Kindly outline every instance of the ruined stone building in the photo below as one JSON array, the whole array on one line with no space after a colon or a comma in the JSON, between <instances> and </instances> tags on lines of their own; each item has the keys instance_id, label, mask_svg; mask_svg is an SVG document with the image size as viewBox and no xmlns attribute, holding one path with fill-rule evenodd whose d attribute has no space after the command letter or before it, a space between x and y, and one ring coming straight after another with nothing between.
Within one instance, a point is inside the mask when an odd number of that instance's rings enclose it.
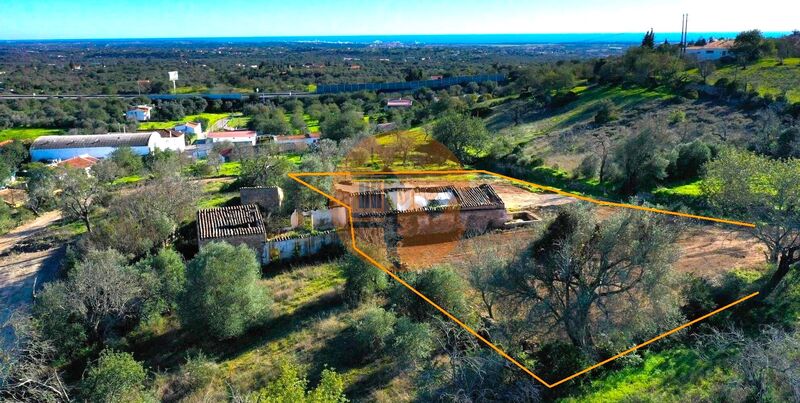
<instances>
[{"instance_id":1,"label":"ruined stone building","mask_svg":"<svg viewBox=\"0 0 800 403\"><path fill-rule=\"evenodd\" d=\"M266 239L266 231L263 219L258 207L254 204L205 209L197 211L197 226L199 247L214 241L224 241L234 245L247 245L259 254Z\"/></svg>"},{"instance_id":2,"label":"ruined stone building","mask_svg":"<svg viewBox=\"0 0 800 403\"><path fill-rule=\"evenodd\" d=\"M277 213L282 206L284 198L284 194L281 188L276 186L271 187L244 187L240 188L240 198L242 204L256 204L264 211L268 213Z\"/></svg>"},{"instance_id":3,"label":"ruined stone building","mask_svg":"<svg viewBox=\"0 0 800 403\"><path fill-rule=\"evenodd\" d=\"M479 234L495 229L503 228L509 217L503 201L489 183L476 186L393 187L350 192L337 189L338 196L352 207L353 224L360 238L369 241L378 241L381 237L390 250L401 242L406 245L442 242Z\"/></svg>"}]
</instances>

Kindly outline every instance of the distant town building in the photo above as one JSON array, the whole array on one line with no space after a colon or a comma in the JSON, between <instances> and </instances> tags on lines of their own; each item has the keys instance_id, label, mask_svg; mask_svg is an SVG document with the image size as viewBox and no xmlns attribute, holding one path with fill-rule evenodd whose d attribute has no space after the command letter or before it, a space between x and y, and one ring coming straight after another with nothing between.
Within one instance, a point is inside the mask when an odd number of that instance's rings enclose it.
<instances>
[{"instance_id":1,"label":"distant town building","mask_svg":"<svg viewBox=\"0 0 800 403\"><path fill-rule=\"evenodd\" d=\"M151 111L153 107L146 105L138 105L132 109L131 109L126 112L126 118L131 119L138 121L146 121L150 120L151 116Z\"/></svg>"},{"instance_id":2,"label":"distant town building","mask_svg":"<svg viewBox=\"0 0 800 403\"><path fill-rule=\"evenodd\" d=\"M400 98L398 99L391 99L387 101L387 107L390 108L407 108L412 106L414 101L410 99L406 99Z\"/></svg>"},{"instance_id":3,"label":"distant town building","mask_svg":"<svg viewBox=\"0 0 800 403\"><path fill-rule=\"evenodd\" d=\"M243 143L248 143L252 145L256 145L257 135L256 131L242 130L235 130L233 131L209 132L206 137L207 141L214 143L220 142Z\"/></svg>"},{"instance_id":4,"label":"distant town building","mask_svg":"<svg viewBox=\"0 0 800 403\"><path fill-rule=\"evenodd\" d=\"M733 57L731 50L734 44L734 40L725 40L723 39L710 42L703 46L690 46L686 48L686 54L694 57L701 61L710 60L718 60L724 57Z\"/></svg>"},{"instance_id":5,"label":"distant town building","mask_svg":"<svg viewBox=\"0 0 800 403\"><path fill-rule=\"evenodd\" d=\"M178 140L173 137L164 137L157 131L149 132L123 133L114 133L90 135L69 135L41 136L34 140L30 148L31 161L63 161L74 157L86 155L97 158L104 158L108 156L120 147L130 147L137 155L148 155L157 149L164 150L182 151L186 143L182 144L183 136Z\"/></svg>"},{"instance_id":6,"label":"distant town building","mask_svg":"<svg viewBox=\"0 0 800 403\"><path fill-rule=\"evenodd\" d=\"M202 134L202 128L201 123L197 122L187 122L180 125L174 127L174 130L179 131L183 133L197 136Z\"/></svg>"}]
</instances>

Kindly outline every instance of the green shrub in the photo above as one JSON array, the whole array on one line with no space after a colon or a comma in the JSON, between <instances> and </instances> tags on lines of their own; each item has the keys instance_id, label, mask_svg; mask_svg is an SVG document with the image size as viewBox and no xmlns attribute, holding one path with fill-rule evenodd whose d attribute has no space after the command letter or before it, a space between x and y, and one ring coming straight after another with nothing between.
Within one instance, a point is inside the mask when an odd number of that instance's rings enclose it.
<instances>
[{"instance_id":1,"label":"green shrub","mask_svg":"<svg viewBox=\"0 0 800 403\"><path fill-rule=\"evenodd\" d=\"M343 264L344 273L346 280L344 291L345 298L350 302L355 303L363 301L373 296L379 292L386 290L388 286L388 275L380 269L360 258L353 255L348 255Z\"/></svg>"},{"instance_id":2,"label":"green shrub","mask_svg":"<svg viewBox=\"0 0 800 403\"><path fill-rule=\"evenodd\" d=\"M218 374L219 370L214 362L209 359L201 352L193 356L188 357L187 362L180 368L183 376L183 381L190 390L196 390L201 389L209 385Z\"/></svg>"},{"instance_id":3,"label":"green shrub","mask_svg":"<svg viewBox=\"0 0 800 403\"><path fill-rule=\"evenodd\" d=\"M694 178L699 175L703 165L711 159L713 155L713 151L711 147L701 140L698 139L691 142L678 145L672 154L670 162L667 168L667 174L670 180L677 180Z\"/></svg>"},{"instance_id":4,"label":"green shrub","mask_svg":"<svg viewBox=\"0 0 800 403\"><path fill-rule=\"evenodd\" d=\"M714 291L713 285L705 278L694 276L690 276L682 288L681 292L686 302L682 308L682 312L687 318L692 319L699 317L713 310L717 305L713 297Z\"/></svg>"},{"instance_id":5,"label":"green shrub","mask_svg":"<svg viewBox=\"0 0 800 403\"><path fill-rule=\"evenodd\" d=\"M595 124L603 124L617 119L617 109L615 104L611 100L604 99L598 103L595 114L594 119Z\"/></svg>"},{"instance_id":6,"label":"green shrub","mask_svg":"<svg viewBox=\"0 0 800 403\"><path fill-rule=\"evenodd\" d=\"M413 277L413 287L432 301L453 315L462 320L468 320L470 313L469 305L466 299L468 287L466 281L447 266L436 266ZM399 300L393 300L399 308L416 320L421 321L427 320L433 315L440 315L439 311L428 302L412 294L399 284L398 288L403 294ZM395 296L399 293L395 292Z\"/></svg>"},{"instance_id":7,"label":"green shrub","mask_svg":"<svg viewBox=\"0 0 800 403\"><path fill-rule=\"evenodd\" d=\"M297 364L285 362L280 365L280 373L277 379L273 380L255 396L247 401L270 403L343 403L348 401L344 394L344 379L332 369L325 368L322 372L320 382L314 390L306 390L308 386L308 381L301 373L301 369Z\"/></svg>"},{"instance_id":8,"label":"green shrub","mask_svg":"<svg viewBox=\"0 0 800 403\"><path fill-rule=\"evenodd\" d=\"M671 112L669 116L669 121L672 125L673 124L681 123L686 121L686 113L682 110L676 110L672 112Z\"/></svg>"},{"instance_id":9,"label":"green shrub","mask_svg":"<svg viewBox=\"0 0 800 403\"><path fill-rule=\"evenodd\" d=\"M597 155L593 154L589 154L582 160L575 173L580 177L588 179L594 178L596 174L600 164L600 159Z\"/></svg>"},{"instance_id":10,"label":"green shrub","mask_svg":"<svg viewBox=\"0 0 800 403\"><path fill-rule=\"evenodd\" d=\"M576 347L571 344L560 341L555 341L544 344L535 356L537 361L536 369L536 373L547 381L552 382L558 381L579 371L587 366L588 361L584 354Z\"/></svg>"},{"instance_id":11,"label":"green shrub","mask_svg":"<svg viewBox=\"0 0 800 403\"><path fill-rule=\"evenodd\" d=\"M88 371L81 384L81 395L89 402L120 402L124 401L131 402L142 401L143 395L144 383L147 377L146 372L142 365L134 359L131 354L123 352L116 352L112 350L104 350L98 360Z\"/></svg>"},{"instance_id":12,"label":"green shrub","mask_svg":"<svg viewBox=\"0 0 800 403\"><path fill-rule=\"evenodd\" d=\"M396 318L394 314L379 307L369 307L352 322L353 334L353 346L355 349L354 353L358 356L365 357L376 355L381 353L393 334Z\"/></svg>"},{"instance_id":13,"label":"green shrub","mask_svg":"<svg viewBox=\"0 0 800 403\"><path fill-rule=\"evenodd\" d=\"M395 357L398 357L401 362L412 366L416 366L428 359L435 348L432 329L427 323L416 323L405 317L401 317L395 326L393 339L391 345Z\"/></svg>"}]
</instances>

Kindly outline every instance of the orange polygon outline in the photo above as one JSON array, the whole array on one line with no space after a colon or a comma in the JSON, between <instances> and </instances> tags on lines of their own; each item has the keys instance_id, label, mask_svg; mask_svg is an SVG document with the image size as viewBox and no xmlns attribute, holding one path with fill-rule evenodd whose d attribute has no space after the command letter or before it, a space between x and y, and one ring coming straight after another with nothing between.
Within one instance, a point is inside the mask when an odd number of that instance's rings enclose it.
<instances>
[{"instance_id":1,"label":"orange polygon outline","mask_svg":"<svg viewBox=\"0 0 800 403\"><path fill-rule=\"evenodd\" d=\"M456 170L428 171L410 170L406 171L378 172L370 171L362 172L358 171L350 172L313 172L289 173L288 176L292 179L345 208L348 212L351 233L352 247L361 257L386 273L474 336L529 375L547 387L552 388L608 363L641 348L675 333L756 296L758 291L730 303L693 320L668 331L575 373L554 383L548 383L467 325L406 282L392 271L382 265L357 247L352 216L352 210L350 206L299 178L313 176L346 176L369 175L433 175L456 174L485 174L502 178L514 182L600 205L632 209L734 225L753 228L755 224L743 222L677 212L627 204L605 201L566 192L556 188L540 185L484 170Z\"/></svg>"}]
</instances>

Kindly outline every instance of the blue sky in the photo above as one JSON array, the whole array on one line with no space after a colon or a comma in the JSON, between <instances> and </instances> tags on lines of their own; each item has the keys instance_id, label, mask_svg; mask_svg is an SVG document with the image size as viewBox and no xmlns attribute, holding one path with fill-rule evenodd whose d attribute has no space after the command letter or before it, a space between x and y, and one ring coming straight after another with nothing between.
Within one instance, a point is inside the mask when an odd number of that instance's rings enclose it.
<instances>
[{"instance_id":1,"label":"blue sky","mask_svg":"<svg viewBox=\"0 0 800 403\"><path fill-rule=\"evenodd\" d=\"M695 32L734 31L756 28L766 31L788 31L800 28L800 10L795 1L763 0L739 8L734 1L702 0L606 0L602 1L578 0L543 1L531 0L295 0L195 0L191 1L175 0L0 0L0 39L41 39L258 36L415 34L486 33L642 32L652 27L658 32L679 32L681 13L690 13L690 30Z\"/></svg>"}]
</instances>

